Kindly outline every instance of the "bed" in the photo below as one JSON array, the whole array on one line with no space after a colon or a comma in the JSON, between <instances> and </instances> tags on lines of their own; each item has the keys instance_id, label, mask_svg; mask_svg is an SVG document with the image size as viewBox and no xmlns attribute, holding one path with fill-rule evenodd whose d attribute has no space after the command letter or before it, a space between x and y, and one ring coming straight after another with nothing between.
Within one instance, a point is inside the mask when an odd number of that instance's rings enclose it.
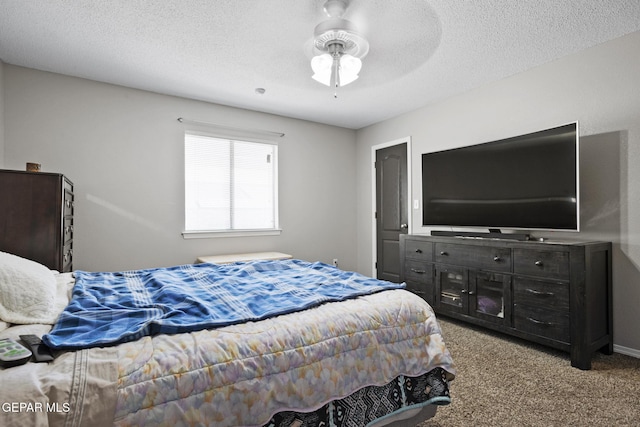
<instances>
[{"instance_id":1,"label":"bed","mask_svg":"<svg viewBox=\"0 0 640 427\"><path fill-rule=\"evenodd\" d=\"M200 264L124 272L96 273L80 272L58 274L37 263L0 252L0 338L36 334L54 349L55 361L0 369L0 424L27 426L136 426L140 425L281 426L411 426L434 415L437 407L450 403L448 384L455 376L455 368L430 305L398 284L380 281L324 264L298 260L258 261L225 265ZM226 301L212 300L207 307L190 291L188 281L219 299L219 287ZM148 300L148 291L171 301L169 309L156 300ZM207 318L196 325L189 316ZM188 278L177 284L174 273ZM299 305L292 309L290 300ZM160 281L170 281L157 288Z\"/></svg>"}]
</instances>

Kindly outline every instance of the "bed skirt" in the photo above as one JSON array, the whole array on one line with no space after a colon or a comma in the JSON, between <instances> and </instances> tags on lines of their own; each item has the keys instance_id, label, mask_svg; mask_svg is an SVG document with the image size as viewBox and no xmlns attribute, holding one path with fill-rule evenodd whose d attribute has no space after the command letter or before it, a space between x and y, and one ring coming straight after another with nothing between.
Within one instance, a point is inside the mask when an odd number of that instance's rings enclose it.
<instances>
[{"instance_id":1,"label":"bed skirt","mask_svg":"<svg viewBox=\"0 0 640 427\"><path fill-rule=\"evenodd\" d=\"M383 386L368 386L343 399L334 401L313 412L306 413L287 411L276 414L264 427L292 426L303 427L329 426L333 427L366 426L375 421L379 421L402 412L419 409L429 405L446 405L450 403L449 388L446 373L442 368L436 368L430 372L417 377L410 377L400 376L390 383Z\"/></svg>"}]
</instances>

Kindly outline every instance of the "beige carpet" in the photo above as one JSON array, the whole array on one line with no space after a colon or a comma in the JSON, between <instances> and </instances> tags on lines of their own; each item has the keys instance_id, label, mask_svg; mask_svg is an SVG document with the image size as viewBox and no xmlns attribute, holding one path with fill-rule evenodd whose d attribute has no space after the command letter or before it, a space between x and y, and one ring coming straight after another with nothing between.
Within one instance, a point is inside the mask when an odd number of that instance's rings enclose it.
<instances>
[{"instance_id":1,"label":"beige carpet","mask_svg":"<svg viewBox=\"0 0 640 427\"><path fill-rule=\"evenodd\" d=\"M568 353L561 352L501 334L494 333L443 317L439 318L445 341L456 363L457 377L451 384L452 404L439 408L434 418L419 425L422 427L491 426L640 426L640 359L614 353L610 357L597 352L592 363L592 370L584 371L571 367Z\"/></svg>"}]
</instances>

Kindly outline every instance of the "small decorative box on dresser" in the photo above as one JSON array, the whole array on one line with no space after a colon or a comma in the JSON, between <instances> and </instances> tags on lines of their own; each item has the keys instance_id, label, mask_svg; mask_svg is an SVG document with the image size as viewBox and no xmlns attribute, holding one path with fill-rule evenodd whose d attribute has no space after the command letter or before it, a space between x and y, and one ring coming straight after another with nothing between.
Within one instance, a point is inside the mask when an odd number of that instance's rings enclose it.
<instances>
[{"instance_id":1,"label":"small decorative box on dresser","mask_svg":"<svg viewBox=\"0 0 640 427\"><path fill-rule=\"evenodd\" d=\"M73 183L62 174L0 170L0 198L2 205L0 212L0 251L6 252L41 263L51 269L63 272L73 271L73 224L74 202Z\"/></svg>"},{"instance_id":2,"label":"small decorative box on dresser","mask_svg":"<svg viewBox=\"0 0 640 427\"><path fill-rule=\"evenodd\" d=\"M599 350L610 355L613 351L611 269L611 242L555 242L519 241L410 235L401 235L401 280L406 282L407 289L419 295L432 305L435 312L570 352L572 366L582 369L590 369L592 354Z\"/></svg>"}]
</instances>

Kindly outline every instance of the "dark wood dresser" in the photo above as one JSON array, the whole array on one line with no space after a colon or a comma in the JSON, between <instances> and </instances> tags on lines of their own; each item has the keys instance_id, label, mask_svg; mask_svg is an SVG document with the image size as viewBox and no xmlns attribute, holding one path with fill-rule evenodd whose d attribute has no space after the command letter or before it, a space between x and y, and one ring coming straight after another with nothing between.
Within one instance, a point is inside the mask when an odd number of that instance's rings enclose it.
<instances>
[{"instance_id":1,"label":"dark wood dresser","mask_svg":"<svg viewBox=\"0 0 640 427\"><path fill-rule=\"evenodd\" d=\"M590 370L592 354L598 349L610 355L613 351L611 261L611 242L543 242L404 235L401 238L401 280L406 282L407 289L419 295L432 305L436 313L448 316L570 352L572 366Z\"/></svg>"},{"instance_id":2,"label":"dark wood dresser","mask_svg":"<svg viewBox=\"0 0 640 427\"><path fill-rule=\"evenodd\" d=\"M62 174L52 173L0 170L0 200L2 204L0 211L0 251L6 252L41 263L51 269L63 272L73 271L73 225L74 203L73 183Z\"/></svg>"}]
</instances>

